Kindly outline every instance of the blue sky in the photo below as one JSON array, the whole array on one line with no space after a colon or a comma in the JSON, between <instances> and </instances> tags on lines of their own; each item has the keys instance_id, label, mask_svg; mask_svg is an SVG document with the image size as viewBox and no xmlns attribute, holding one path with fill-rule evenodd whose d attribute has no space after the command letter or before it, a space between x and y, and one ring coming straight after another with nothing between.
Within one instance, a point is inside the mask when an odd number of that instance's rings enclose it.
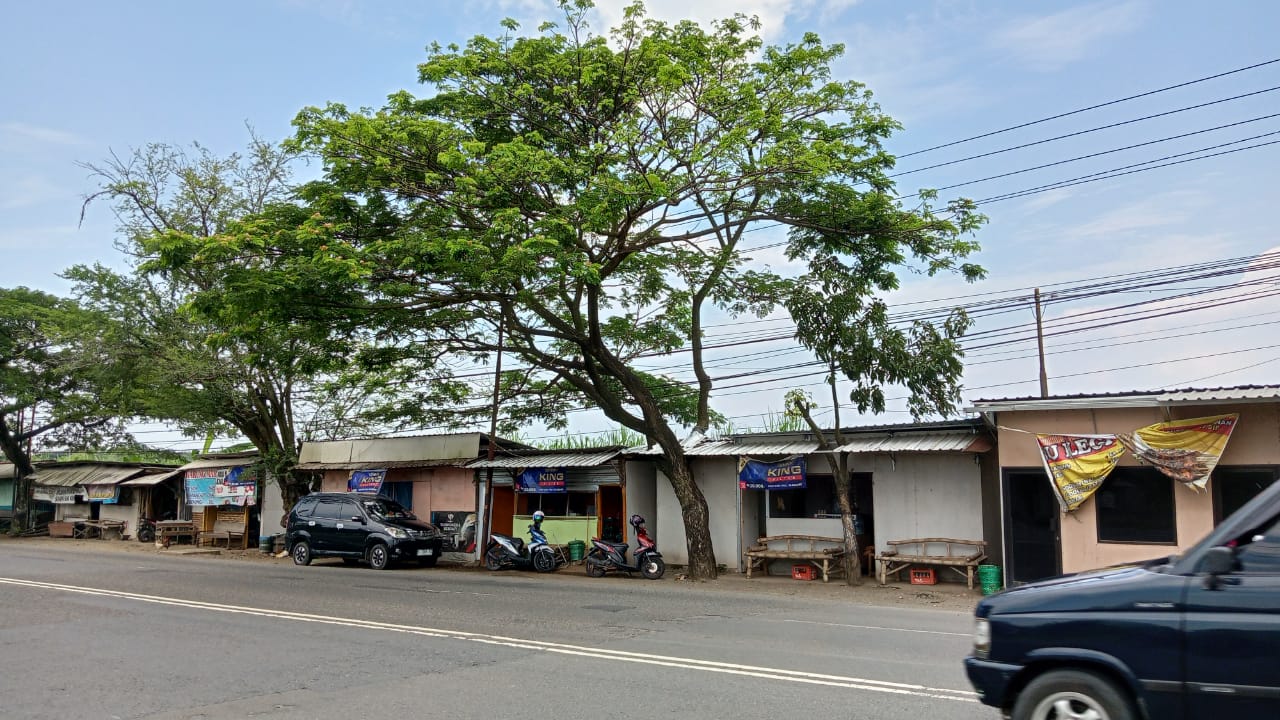
<instances>
[{"instance_id":1,"label":"blue sky","mask_svg":"<svg viewBox=\"0 0 1280 720\"><path fill-rule=\"evenodd\" d=\"M56 273L74 262L118 264L109 209L94 205L80 224L81 199L95 187L80 165L151 142L202 143L221 155L245 146L247 122L268 139L282 139L299 108L331 101L376 108L390 91L417 87L416 68L428 43L462 41L477 33L497 34L501 17L519 18L531 33L539 20L557 18L553 4L542 0L474 0L465 3L319 0L95 3L50 1L10 6L0 38L0 284L66 291ZM785 42L808 30L848 47L836 76L866 82L884 109L905 125L890 147L901 154L1280 57L1273 30L1280 26L1280 4L1260 0L1215 3L1144 0L1113 2L999 2L855 0L659 0L647 5L657 18L707 20L739 11L760 15L766 41ZM1266 252L1280 245L1267 213L1280 202L1273 169L1280 159L1279 144L983 206L992 221L979 235L989 279L973 287L946 280L910 279L896 299L907 302L1057 283ZM1145 342L1050 356L1051 390L1058 393L1275 382L1280 364L1280 326L1280 301L1264 299L1071 337L1105 346L1137 336ZM1280 90L900 177L903 194L1279 113ZM1280 63L900 160L901 172L1280 85ZM1268 119L943 192L984 198L1280 130L1280 118ZM1035 394L1036 362L1018 353L968 370L966 399ZM750 415L779 410L783 391L800 381L758 385L753 391L723 396L720 407L744 426L760 423ZM1109 297L1048 308L1049 320L1121 303ZM597 28L617 19L622 3L600 3ZM756 359L735 364L733 372L792 361ZM899 402L882 421L908 421ZM1244 141L1223 149L1274 141L1279 135ZM749 348L784 352L786 342ZM1161 340L1160 336L1193 332L1204 334ZM782 262L765 250L760 262Z\"/></svg>"}]
</instances>

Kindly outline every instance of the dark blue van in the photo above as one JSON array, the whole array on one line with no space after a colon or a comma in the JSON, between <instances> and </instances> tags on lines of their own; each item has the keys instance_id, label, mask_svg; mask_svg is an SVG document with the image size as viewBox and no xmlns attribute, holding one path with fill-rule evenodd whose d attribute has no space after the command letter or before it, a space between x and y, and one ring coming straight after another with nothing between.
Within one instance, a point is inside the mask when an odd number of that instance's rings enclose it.
<instances>
[{"instance_id":1,"label":"dark blue van","mask_svg":"<svg viewBox=\"0 0 1280 720\"><path fill-rule=\"evenodd\" d=\"M1018 587L983 599L976 608L974 651L965 661L967 675L984 703L1000 708L1015 720L1130 720L1134 718L1173 720L1280 718L1280 483L1275 483L1231 516L1195 546L1180 555L1140 564L1066 576Z\"/></svg>"}]
</instances>

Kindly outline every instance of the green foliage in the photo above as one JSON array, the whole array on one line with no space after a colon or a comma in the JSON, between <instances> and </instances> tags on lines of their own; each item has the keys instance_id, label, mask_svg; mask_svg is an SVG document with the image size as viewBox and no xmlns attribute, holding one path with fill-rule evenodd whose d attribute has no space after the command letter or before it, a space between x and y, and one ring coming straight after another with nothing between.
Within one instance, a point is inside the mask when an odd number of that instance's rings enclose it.
<instances>
[{"instance_id":1,"label":"green foliage","mask_svg":"<svg viewBox=\"0 0 1280 720\"><path fill-rule=\"evenodd\" d=\"M533 443L538 447L549 450L584 450L620 448L643 446L648 444L644 436L622 427L616 427L608 431L599 433L579 434L566 434L562 436Z\"/></svg>"}]
</instances>

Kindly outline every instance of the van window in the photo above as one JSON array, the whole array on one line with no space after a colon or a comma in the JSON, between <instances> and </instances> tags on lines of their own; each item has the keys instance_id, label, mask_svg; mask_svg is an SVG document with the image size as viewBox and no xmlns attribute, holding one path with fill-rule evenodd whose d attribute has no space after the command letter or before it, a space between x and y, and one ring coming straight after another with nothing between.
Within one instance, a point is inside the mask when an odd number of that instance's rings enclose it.
<instances>
[{"instance_id":1,"label":"van window","mask_svg":"<svg viewBox=\"0 0 1280 720\"><path fill-rule=\"evenodd\" d=\"M300 500L299 500L295 508L295 512L298 517L311 517L315 507L317 499L313 497L306 497Z\"/></svg>"},{"instance_id":2,"label":"van window","mask_svg":"<svg viewBox=\"0 0 1280 720\"><path fill-rule=\"evenodd\" d=\"M1260 574L1275 575L1280 574L1280 521L1276 521L1268 530L1258 534L1256 538L1241 547L1237 555L1241 571L1250 574Z\"/></svg>"},{"instance_id":3,"label":"van window","mask_svg":"<svg viewBox=\"0 0 1280 720\"><path fill-rule=\"evenodd\" d=\"M326 498L321 501L312 515L317 518L334 519L339 519L342 515L342 501L336 499Z\"/></svg>"}]
</instances>

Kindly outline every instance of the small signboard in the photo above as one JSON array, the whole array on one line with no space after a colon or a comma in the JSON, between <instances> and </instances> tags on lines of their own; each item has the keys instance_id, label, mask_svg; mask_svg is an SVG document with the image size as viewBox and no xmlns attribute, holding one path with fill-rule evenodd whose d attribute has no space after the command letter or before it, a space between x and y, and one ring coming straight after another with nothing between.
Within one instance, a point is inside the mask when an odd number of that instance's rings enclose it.
<instances>
[{"instance_id":1,"label":"small signboard","mask_svg":"<svg viewBox=\"0 0 1280 720\"><path fill-rule=\"evenodd\" d=\"M567 493L566 476L564 468L527 468L517 477L516 488L517 492L526 493Z\"/></svg>"},{"instance_id":2,"label":"small signboard","mask_svg":"<svg viewBox=\"0 0 1280 720\"><path fill-rule=\"evenodd\" d=\"M803 488L807 487L806 474L806 460L802 457L794 457L783 461L773 462L763 462L742 457L739 462L739 481L740 489L751 490L777 490Z\"/></svg>"},{"instance_id":3,"label":"small signboard","mask_svg":"<svg viewBox=\"0 0 1280 720\"><path fill-rule=\"evenodd\" d=\"M348 483L348 491L361 493L378 494L381 490L387 471L386 469L376 469L372 470L355 470L351 471Z\"/></svg>"}]
</instances>

